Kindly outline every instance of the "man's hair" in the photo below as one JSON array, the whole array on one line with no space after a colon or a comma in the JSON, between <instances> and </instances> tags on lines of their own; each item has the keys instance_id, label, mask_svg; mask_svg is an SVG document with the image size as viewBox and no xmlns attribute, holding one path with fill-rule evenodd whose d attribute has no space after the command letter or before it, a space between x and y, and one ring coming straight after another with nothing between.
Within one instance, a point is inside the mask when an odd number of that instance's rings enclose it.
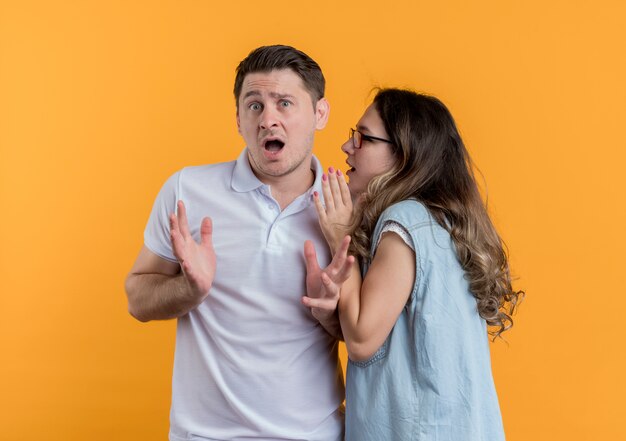
<instances>
[{"instance_id":1,"label":"man's hair","mask_svg":"<svg viewBox=\"0 0 626 441\"><path fill-rule=\"evenodd\" d=\"M311 96L314 106L318 100L324 97L325 87L325 80L320 67L316 62L303 52L289 46L281 45L273 45L271 46L262 46L252 51L237 67L234 88L234 93L237 106L243 83L246 75L253 73L265 73L273 70L286 69L290 69L302 79L304 86Z\"/></svg>"}]
</instances>

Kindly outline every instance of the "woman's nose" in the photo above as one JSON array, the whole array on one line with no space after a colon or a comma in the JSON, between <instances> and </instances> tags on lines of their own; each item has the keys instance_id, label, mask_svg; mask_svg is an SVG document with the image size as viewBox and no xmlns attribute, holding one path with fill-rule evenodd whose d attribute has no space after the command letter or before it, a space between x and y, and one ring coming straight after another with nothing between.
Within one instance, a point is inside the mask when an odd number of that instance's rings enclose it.
<instances>
[{"instance_id":1,"label":"woman's nose","mask_svg":"<svg viewBox=\"0 0 626 441\"><path fill-rule=\"evenodd\" d=\"M349 155L353 154L354 152L354 148L352 139L350 138L341 146L341 150L345 153Z\"/></svg>"}]
</instances>

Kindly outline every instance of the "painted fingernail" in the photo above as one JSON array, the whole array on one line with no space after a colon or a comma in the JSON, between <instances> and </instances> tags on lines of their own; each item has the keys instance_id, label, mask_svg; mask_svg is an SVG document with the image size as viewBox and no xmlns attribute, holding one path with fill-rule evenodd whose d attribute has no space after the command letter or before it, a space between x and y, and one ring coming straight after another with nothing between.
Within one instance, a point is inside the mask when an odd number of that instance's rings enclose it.
<instances>
[{"instance_id":1,"label":"painted fingernail","mask_svg":"<svg viewBox=\"0 0 626 441\"><path fill-rule=\"evenodd\" d=\"M322 180L325 181L327 181L328 178L326 174L324 173L322 176Z\"/></svg>"},{"instance_id":2,"label":"painted fingernail","mask_svg":"<svg viewBox=\"0 0 626 441\"><path fill-rule=\"evenodd\" d=\"M315 197L318 197L318 192L317 191L313 191L315 192L313 193Z\"/></svg>"},{"instance_id":3,"label":"painted fingernail","mask_svg":"<svg viewBox=\"0 0 626 441\"><path fill-rule=\"evenodd\" d=\"M342 174L341 170L337 170L337 174L338 176L342 176Z\"/></svg>"},{"instance_id":4,"label":"painted fingernail","mask_svg":"<svg viewBox=\"0 0 626 441\"><path fill-rule=\"evenodd\" d=\"M329 171L330 174L334 173L334 169L333 167L329 167L328 171Z\"/></svg>"}]
</instances>

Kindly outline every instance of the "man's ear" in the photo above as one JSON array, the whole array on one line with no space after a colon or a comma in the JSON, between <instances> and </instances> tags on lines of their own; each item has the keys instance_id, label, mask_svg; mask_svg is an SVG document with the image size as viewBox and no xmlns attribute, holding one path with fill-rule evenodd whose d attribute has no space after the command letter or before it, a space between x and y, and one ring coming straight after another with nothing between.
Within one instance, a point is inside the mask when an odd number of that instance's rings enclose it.
<instances>
[{"instance_id":1,"label":"man's ear","mask_svg":"<svg viewBox=\"0 0 626 441\"><path fill-rule=\"evenodd\" d=\"M319 130L323 129L327 123L330 111L330 107L329 103L326 98L322 98L317 101L315 108L316 118L316 129Z\"/></svg>"},{"instance_id":2,"label":"man's ear","mask_svg":"<svg viewBox=\"0 0 626 441\"><path fill-rule=\"evenodd\" d=\"M240 135L241 135L240 120L239 114L237 109L236 117L237 129L237 130Z\"/></svg>"}]
</instances>

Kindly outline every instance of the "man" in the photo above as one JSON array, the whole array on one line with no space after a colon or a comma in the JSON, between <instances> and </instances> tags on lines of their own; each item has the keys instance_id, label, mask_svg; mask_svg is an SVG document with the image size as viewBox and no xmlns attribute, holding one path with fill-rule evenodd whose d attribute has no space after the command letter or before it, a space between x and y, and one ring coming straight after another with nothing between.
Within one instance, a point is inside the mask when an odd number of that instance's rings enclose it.
<instances>
[{"instance_id":1,"label":"man","mask_svg":"<svg viewBox=\"0 0 626 441\"><path fill-rule=\"evenodd\" d=\"M256 49L238 65L235 82L238 130L247 146L235 162L184 168L168 179L157 197L144 234L145 243L127 279L126 286L130 313L140 321L178 318L172 393L170 440L342 440L343 418L340 408L344 394L342 376L338 365L336 336L338 327L336 318L307 310L299 300L306 290L303 244L309 238L318 250L326 250L312 199L314 190L321 194L322 167L312 152L315 131L325 128L330 107L324 96L325 81L319 66L307 55L289 46L268 46ZM323 295L319 282L321 269L314 264L309 270L308 295ZM324 271L331 277L347 277L349 265L338 257ZM324 265L330 261L326 251L319 258Z\"/></svg>"}]
</instances>

